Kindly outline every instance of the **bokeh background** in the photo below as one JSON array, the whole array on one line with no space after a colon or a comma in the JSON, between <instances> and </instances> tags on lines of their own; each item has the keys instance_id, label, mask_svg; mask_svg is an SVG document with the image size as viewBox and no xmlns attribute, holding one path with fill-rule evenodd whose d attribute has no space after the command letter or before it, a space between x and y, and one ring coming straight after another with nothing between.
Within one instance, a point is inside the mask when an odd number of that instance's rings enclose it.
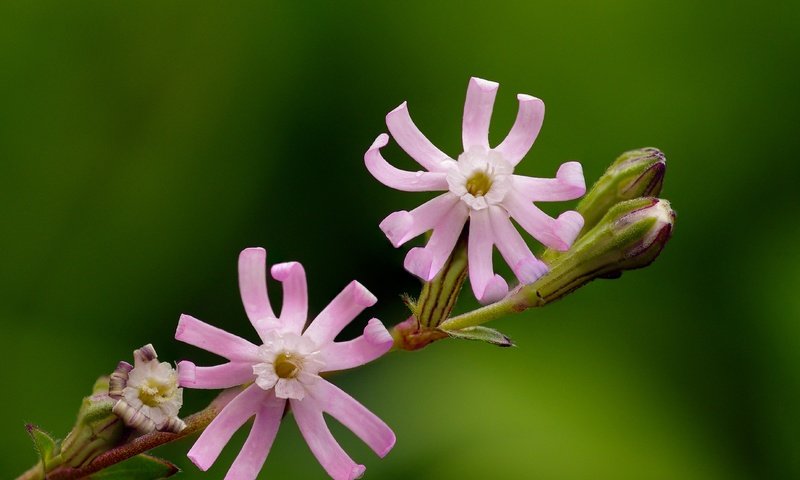
<instances>
[{"instance_id":1,"label":"bokeh background","mask_svg":"<svg viewBox=\"0 0 800 480\"><path fill-rule=\"evenodd\" d=\"M473 75L501 82L491 135L496 142L504 137L516 113L516 92L542 97L548 108L543 131L520 170L527 175L551 176L562 161L580 159L591 183L621 151L641 146L659 146L669 158L665 190L679 216L674 238L654 265L614 281L596 281L564 301L494 323L517 342L519 348L501 349L470 342L446 341L417 353L397 353L335 380L394 427L400 442L382 462L344 428L334 430L352 456L366 465L368 478L694 479L800 479L800 271L798 207L800 2L590 1L497 3L475 2L135 2L34 2L10 0L0 3L0 314L4 356L0 372L0 478L14 477L35 461L23 424L30 421L63 436L95 378L150 341L164 360L212 358L171 338L181 312L253 338L237 294L236 258L242 247L267 246L270 261L301 260L309 273L312 310L318 311L350 280L358 278L381 299L370 312L392 325L405 317L399 293L418 293L418 283L400 268L405 249L394 250L376 226L390 211L414 207L427 196L395 192L373 181L363 166L362 153L385 127L382 117L405 99L418 126L447 153L458 155L462 107L468 78ZM260 478L323 478L291 419L285 422ZM184 458L190 440L157 451L185 469L182 478L222 478L245 436L241 431L210 472L204 476ZM186 413L201 408L211 393L186 391ZM411 164L395 145L385 154L399 165Z\"/></svg>"}]
</instances>

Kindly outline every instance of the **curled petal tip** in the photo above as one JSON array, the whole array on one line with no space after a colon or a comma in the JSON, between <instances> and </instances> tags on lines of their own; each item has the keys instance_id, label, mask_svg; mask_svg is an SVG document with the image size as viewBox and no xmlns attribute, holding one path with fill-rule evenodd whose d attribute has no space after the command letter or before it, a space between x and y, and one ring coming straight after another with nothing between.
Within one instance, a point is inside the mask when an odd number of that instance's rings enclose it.
<instances>
[{"instance_id":1,"label":"curled petal tip","mask_svg":"<svg viewBox=\"0 0 800 480\"><path fill-rule=\"evenodd\" d=\"M420 247L415 247L410 250L405 257L404 264L405 269L425 281L429 281L436 275L432 275L431 269L433 261L433 256L427 249Z\"/></svg>"},{"instance_id":2,"label":"curled petal tip","mask_svg":"<svg viewBox=\"0 0 800 480\"><path fill-rule=\"evenodd\" d=\"M355 465L351 470L349 475L348 480L354 480L360 478L364 475L366 469L367 468L362 465Z\"/></svg>"},{"instance_id":3,"label":"curled petal tip","mask_svg":"<svg viewBox=\"0 0 800 480\"><path fill-rule=\"evenodd\" d=\"M246 256L261 256L266 257L266 250L261 247L250 247L243 249L239 257Z\"/></svg>"},{"instance_id":4,"label":"curled petal tip","mask_svg":"<svg viewBox=\"0 0 800 480\"><path fill-rule=\"evenodd\" d=\"M584 220L580 213L573 211L565 211L556 219L557 225L556 234L562 243L557 250L565 251L569 249L579 234L584 224Z\"/></svg>"},{"instance_id":5,"label":"curled petal tip","mask_svg":"<svg viewBox=\"0 0 800 480\"><path fill-rule=\"evenodd\" d=\"M496 148L512 165L517 165L531 148L541 129L545 111L544 102L537 98L529 95L519 94L517 96L519 107L515 121L511 129L506 137Z\"/></svg>"},{"instance_id":6,"label":"curled petal tip","mask_svg":"<svg viewBox=\"0 0 800 480\"><path fill-rule=\"evenodd\" d=\"M548 271L547 265L543 262L537 259L531 258L520 260L514 269L521 283L528 284L534 282Z\"/></svg>"},{"instance_id":7,"label":"curled petal tip","mask_svg":"<svg viewBox=\"0 0 800 480\"><path fill-rule=\"evenodd\" d=\"M117 366L116 371L123 372L127 374L128 373L133 369L133 365L125 361L120 361Z\"/></svg>"},{"instance_id":8,"label":"curled petal tip","mask_svg":"<svg viewBox=\"0 0 800 480\"><path fill-rule=\"evenodd\" d=\"M381 133L375 140L367 152L368 155L373 151L381 148L387 145L389 140L389 136L385 133ZM365 156L366 158L366 153Z\"/></svg>"},{"instance_id":9,"label":"curled petal tip","mask_svg":"<svg viewBox=\"0 0 800 480\"><path fill-rule=\"evenodd\" d=\"M297 272L297 270L303 270L302 265L298 262L284 262L272 266L271 271L272 276L277 280L282 282L286 280L293 272Z\"/></svg>"},{"instance_id":10,"label":"curled petal tip","mask_svg":"<svg viewBox=\"0 0 800 480\"><path fill-rule=\"evenodd\" d=\"M386 217L379 225L380 228L391 242L393 246L397 248L406 241L405 237L413 225L413 216L407 211L397 211Z\"/></svg>"},{"instance_id":11,"label":"curled petal tip","mask_svg":"<svg viewBox=\"0 0 800 480\"><path fill-rule=\"evenodd\" d=\"M406 102L404 102L386 115L386 124L390 133L399 146L424 168L431 172L444 172L441 163L450 158L430 142L416 126L410 116Z\"/></svg>"},{"instance_id":12,"label":"curled petal tip","mask_svg":"<svg viewBox=\"0 0 800 480\"><path fill-rule=\"evenodd\" d=\"M157 358L157 354L152 344L148 344L138 349L133 352L134 359L138 362L147 362Z\"/></svg>"},{"instance_id":13,"label":"curled petal tip","mask_svg":"<svg viewBox=\"0 0 800 480\"><path fill-rule=\"evenodd\" d=\"M487 304L496 302L504 297L508 294L508 283L499 275L495 274L486 286L482 294L477 297L482 304Z\"/></svg>"},{"instance_id":14,"label":"curled petal tip","mask_svg":"<svg viewBox=\"0 0 800 480\"><path fill-rule=\"evenodd\" d=\"M359 282L354 280L348 286L352 300L356 304L363 307L369 307L373 305L377 302L377 298L364 286Z\"/></svg>"},{"instance_id":15,"label":"curled petal tip","mask_svg":"<svg viewBox=\"0 0 800 480\"><path fill-rule=\"evenodd\" d=\"M384 458L393 448L396 442L396 437L394 433L390 429L389 434L390 432L391 436L387 445L382 451L377 453L380 458Z\"/></svg>"},{"instance_id":16,"label":"curled petal tip","mask_svg":"<svg viewBox=\"0 0 800 480\"><path fill-rule=\"evenodd\" d=\"M585 193L586 189L582 166L578 161L572 161L571 162L567 162L561 165L557 171L556 178L562 181L569 186L575 189L575 195L580 196Z\"/></svg>"},{"instance_id":17,"label":"curled petal tip","mask_svg":"<svg viewBox=\"0 0 800 480\"><path fill-rule=\"evenodd\" d=\"M364 330L364 336L372 345L379 345L384 343L393 344L393 339L390 333L379 319L375 318L371 318Z\"/></svg>"},{"instance_id":18,"label":"curled petal tip","mask_svg":"<svg viewBox=\"0 0 800 480\"><path fill-rule=\"evenodd\" d=\"M489 91L498 89L499 83L493 81L482 79L478 77L471 77L470 81L480 88Z\"/></svg>"},{"instance_id":19,"label":"curled petal tip","mask_svg":"<svg viewBox=\"0 0 800 480\"><path fill-rule=\"evenodd\" d=\"M193 362L184 360L177 363L178 380L179 386L185 386L190 387L194 385L196 380L196 366Z\"/></svg>"},{"instance_id":20,"label":"curled petal tip","mask_svg":"<svg viewBox=\"0 0 800 480\"><path fill-rule=\"evenodd\" d=\"M415 172L402 170L393 166L384 159L380 151L388 142L388 135L384 133L378 136L371 146L364 154L364 160L367 170L379 181L385 185L398 190L407 191L438 191L447 189L446 175L442 172L420 171ZM427 166L428 171L432 168L436 170L436 166ZM401 139L396 136L398 143Z\"/></svg>"},{"instance_id":21,"label":"curled petal tip","mask_svg":"<svg viewBox=\"0 0 800 480\"><path fill-rule=\"evenodd\" d=\"M202 471L206 471L212 466L213 462L208 462L202 455L195 453L192 448L187 454L187 456L194 465Z\"/></svg>"},{"instance_id":22,"label":"curled petal tip","mask_svg":"<svg viewBox=\"0 0 800 480\"><path fill-rule=\"evenodd\" d=\"M407 101L403 101L401 104L389 112L386 116L387 121L390 121L390 118L404 111L408 110L407 103Z\"/></svg>"},{"instance_id":23,"label":"curled petal tip","mask_svg":"<svg viewBox=\"0 0 800 480\"><path fill-rule=\"evenodd\" d=\"M118 399L122 398L123 390L127 385L129 374L133 369L132 365L124 361L120 361L115 371L111 374L109 378L108 395L114 399Z\"/></svg>"},{"instance_id":24,"label":"curled petal tip","mask_svg":"<svg viewBox=\"0 0 800 480\"><path fill-rule=\"evenodd\" d=\"M186 323L191 321L194 318L185 314L180 314L179 321L176 328L175 337L176 339L180 340L184 333L187 327Z\"/></svg>"},{"instance_id":25,"label":"curled petal tip","mask_svg":"<svg viewBox=\"0 0 800 480\"><path fill-rule=\"evenodd\" d=\"M519 102L531 102L538 103L542 104L542 109L544 106L544 102L540 99L536 97L526 94L519 94L518 93L517 98Z\"/></svg>"}]
</instances>

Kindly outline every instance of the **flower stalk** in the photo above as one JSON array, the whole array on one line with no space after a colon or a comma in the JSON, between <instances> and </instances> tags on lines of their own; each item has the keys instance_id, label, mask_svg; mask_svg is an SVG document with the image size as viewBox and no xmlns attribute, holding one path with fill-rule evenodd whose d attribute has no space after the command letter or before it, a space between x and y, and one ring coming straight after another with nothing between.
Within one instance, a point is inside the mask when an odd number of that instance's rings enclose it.
<instances>
[{"instance_id":1,"label":"flower stalk","mask_svg":"<svg viewBox=\"0 0 800 480\"><path fill-rule=\"evenodd\" d=\"M104 452L85 465L76 468L65 465L60 466L47 473L46 480L68 480L81 479L145 452L160 446L179 440L192 434L205 429L231 399L239 393L240 389L234 388L221 392L207 407L185 419L186 427L178 433L154 431L136 438L130 442ZM40 464L18 477L17 480L43 480L45 476Z\"/></svg>"}]
</instances>

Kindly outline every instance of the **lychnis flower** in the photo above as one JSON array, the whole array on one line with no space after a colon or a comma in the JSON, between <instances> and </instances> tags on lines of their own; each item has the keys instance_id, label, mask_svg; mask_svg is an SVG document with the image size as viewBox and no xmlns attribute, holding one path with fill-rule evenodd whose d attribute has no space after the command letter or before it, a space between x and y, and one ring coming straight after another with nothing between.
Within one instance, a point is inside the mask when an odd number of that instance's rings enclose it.
<instances>
[{"instance_id":1,"label":"lychnis flower","mask_svg":"<svg viewBox=\"0 0 800 480\"><path fill-rule=\"evenodd\" d=\"M474 294L483 303L494 302L508 293L508 283L493 271L492 250L495 245L521 283L531 283L547 271L547 266L535 257L510 219L514 219L522 228L547 247L562 251L568 249L582 228L583 219L576 211L567 211L554 219L543 212L532 202L572 200L584 194L585 186L581 165L575 161L562 164L553 180L513 175L514 168L529 151L541 128L544 112L543 101L528 95L517 95L520 105L516 120L508 136L493 149L488 142L489 125L498 84L473 77L469 83L464 110L462 129L463 151L455 160L438 149L420 132L411 119L405 102L387 115L386 120L389 131L398 144L427 171L410 172L396 169L381 156L380 149L388 143L388 135L380 134L365 155L366 166L377 179L387 186L404 191L443 191L447 192L410 211L393 212L379 225L395 248L429 230L434 231L426 246L411 249L405 259L405 269L426 281L431 280L442 269L469 218L468 255L469 275Z\"/></svg>"},{"instance_id":2,"label":"lychnis flower","mask_svg":"<svg viewBox=\"0 0 800 480\"><path fill-rule=\"evenodd\" d=\"M178 379L175 371L168 362L159 362L154 347L149 344L133 352L135 362L133 366L122 360L109 379L109 396L116 401L112 410L118 416L128 425L143 433L155 430L178 433L187 425L177 416L182 404L182 389L178 387Z\"/></svg>"},{"instance_id":3,"label":"lychnis flower","mask_svg":"<svg viewBox=\"0 0 800 480\"><path fill-rule=\"evenodd\" d=\"M251 417L255 416L253 426L243 447L227 474L227 479L254 479L263 465L277 432L288 401L301 432L313 453L330 476L336 479L358 478L366 469L350 458L335 440L325 422L323 413L328 413L356 434L379 456L385 456L395 443L395 435L385 423L350 396L320 376L323 372L353 368L378 358L391 348L393 339L381 322L373 317L365 327L363 335L349 341L333 342L338 333L367 307L375 304L376 298L360 283L353 281L305 328L308 310L306 277L303 267L297 262L277 264L271 268L272 276L283 284L284 294L280 317L274 314L267 295L266 278L266 251L260 248L248 248L239 256L239 279L241 296L247 315L262 341L259 346L187 315L181 315L175 338L229 359L227 363L210 367L198 367L186 360L178 364L180 385L191 388L216 389L245 385L244 390L230 402L208 426L188 453L189 458L203 471L212 465L231 436Z\"/></svg>"}]
</instances>

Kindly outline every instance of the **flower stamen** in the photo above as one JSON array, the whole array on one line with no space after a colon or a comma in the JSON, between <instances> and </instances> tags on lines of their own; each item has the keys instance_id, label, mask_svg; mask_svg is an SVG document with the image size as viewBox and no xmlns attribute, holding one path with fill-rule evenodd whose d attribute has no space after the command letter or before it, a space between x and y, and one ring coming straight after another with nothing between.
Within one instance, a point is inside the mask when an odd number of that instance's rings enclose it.
<instances>
[{"instance_id":1,"label":"flower stamen","mask_svg":"<svg viewBox=\"0 0 800 480\"><path fill-rule=\"evenodd\" d=\"M492 178L487 171L477 171L466 181L466 188L468 193L476 197L485 195L492 188Z\"/></svg>"},{"instance_id":2,"label":"flower stamen","mask_svg":"<svg viewBox=\"0 0 800 480\"><path fill-rule=\"evenodd\" d=\"M296 377L300 370L300 365L298 365L298 358L290 353L283 352L277 356L274 363L274 367L276 375L281 378L287 379Z\"/></svg>"},{"instance_id":3,"label":"flower stamen","mask_svg":"<svg viewBox=\"0 0 800 480\"><path fill-rule=\"evenodd\" d=\"M139 388L139 398L143 404L152 407L156 407L165 402L170 400L174 393L175 386L155 381L152 379L148 379L146 383Z\"/></svg>"}]
</instances>

